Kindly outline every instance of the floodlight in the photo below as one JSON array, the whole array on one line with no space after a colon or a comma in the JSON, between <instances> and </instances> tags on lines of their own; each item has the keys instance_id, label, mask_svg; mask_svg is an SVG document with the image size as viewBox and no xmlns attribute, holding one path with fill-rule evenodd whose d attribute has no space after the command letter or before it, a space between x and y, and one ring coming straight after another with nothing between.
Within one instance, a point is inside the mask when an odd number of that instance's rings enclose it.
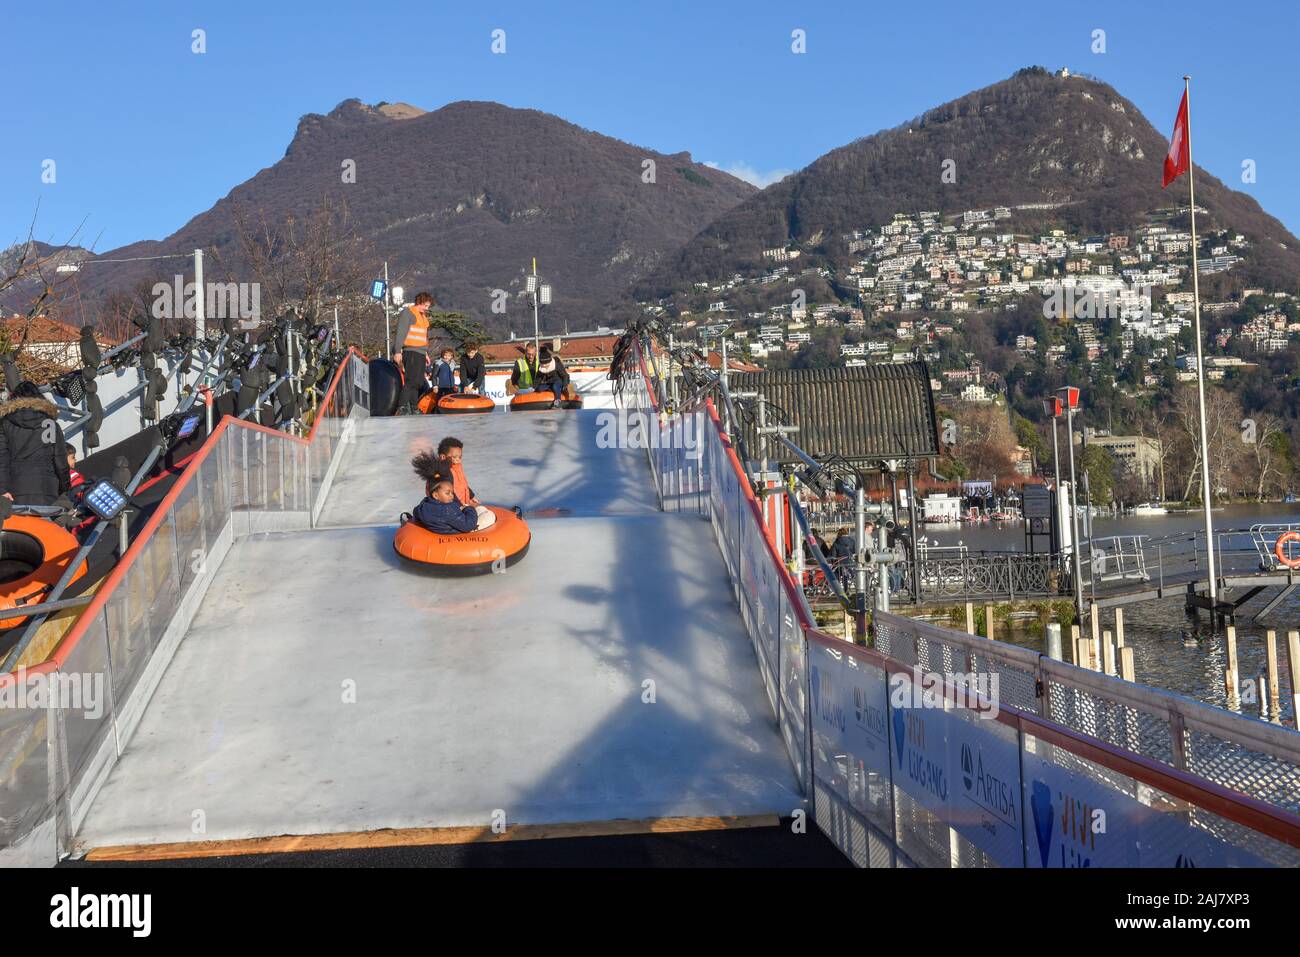
<instances>
[{"instance_id":1,"label":"floodlight","mask_svg":"<svg viewBox=\"0 0 1300 957\"><path fill-rule=\"evenodd\" d=\"M548 284L543 284L540 289L540 303L543 305L547 305L551 303L552 287Z\"/></svg>"},{"instance_id":2,"label":"floodlight","mask_svg":"<svg viewBox=\"0 0 1300 957\"><path fill-rule=\"evenodd\" d=\"M391 289L393 301L396 305L402 305L404 301L404 288L400 286L395 286Z\"/></svg>"},{"instance_id":3,"label":"floodlight","mask_svg":"<svg viewBox=\"0 0 1300 957\"><path fill-rule=\"evenodd\" d=\"M83 502L98 518L110 521L117 517L127 505L127 496L110 481L106 479L100 481L85 495Z\"/></svg>"},{"instance_id":4,"label":"floodlight","mask_svg":"<svg viewBox=\"0 0 1300 957\"><path fill-rule=\"evenodd\" d=\"M534 293L537 291L538 281L538 277L535 275L530 275L526 277L526 291L530 293Z\"/></svg>"}]
</instances>

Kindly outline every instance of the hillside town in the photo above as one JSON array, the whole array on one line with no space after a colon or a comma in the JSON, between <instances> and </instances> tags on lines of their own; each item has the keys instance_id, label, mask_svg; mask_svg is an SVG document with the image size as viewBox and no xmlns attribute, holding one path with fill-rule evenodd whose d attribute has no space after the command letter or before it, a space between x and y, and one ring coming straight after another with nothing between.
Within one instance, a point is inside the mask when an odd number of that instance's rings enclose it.
<instances>
[{"instance_id":1,"label":"hillside town","mask_svg":"<svg viewBox=\"0 0 1300 957\"><path fill-rule=\"evenodd\" d=\"M1036 417L1014 387L1035 375L1064 377L1096 390L1109 386L1130 403L1151 402L1196 379L1190 232L1180 224L1189 209L1163 210L1132 231L1085 236L1060 227L1031 232L1013 227L1018 220L1051 216L1055 203L944 212L930 210L899 212L880 228L860 227L839 237L839 246L825 242L764 249L760 266L719 283L698 282L683 296L641 304L652 315L677 315L683 330L720 351L725 339L729 360L766 368L844 366L926 360L938 405L963 420L981 406L1008 406L1009 424L1021 440L1006 448L1007 465L1024 478L1052 465L1018 419ZM1256 372L1262 360L1300 346L1300 299L1287 292L1247 286L1225 301L1201 300L1202 325L1206 335L1206 378L1212 382ZM1112 450L1118 466L1138 481L1134 495L1162 496L1155 474L1162 455L1159 437L1111 432L1112 421L1093 422L1087 436L1095 446ZM1233 271L1250 255L1250 240L1229 229L1198 236L1200 277ZM974 323L996 335L977 344ZM1004 352L998 369L990 359L990 348Z\"/></svg>"}]
</instances>

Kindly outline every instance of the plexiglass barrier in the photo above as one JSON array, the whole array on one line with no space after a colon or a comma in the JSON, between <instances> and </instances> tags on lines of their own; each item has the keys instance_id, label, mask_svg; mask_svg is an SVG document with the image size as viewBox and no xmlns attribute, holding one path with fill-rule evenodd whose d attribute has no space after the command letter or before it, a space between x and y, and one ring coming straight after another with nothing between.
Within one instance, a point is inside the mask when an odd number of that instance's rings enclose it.
<instances>
[{"instance_id":1,"label":"plexiglass barrier","mask_svg":"<svg viewBox=\"0 0 1300 957\"><path fill-rule=\"evenodd\" d=\"M38 667L0 676L0 864L52 864L65 853L97 789L125 747L161 675L235 538L252 531L310 527L323 501L342 445L353 426L350 419L368 409L368 377L364 358L350 351L335 373L305 439L226 417L191 461L50 658Z\"/></svg>"},{"instance_id":2,"label":"plexiglass barrier","mask_svg":"<svg viewBox=\"0 0 1300 957\"><path fill-rule=\"evenodd\" d=\"M1291 812L1300 789L1292 786L1292 769L1300 765L1300 734L1184 699L1052 661L1034 652L885 613L873 616L874 649L819 632L802 593L796 588L712 403L671 417L660 412L644 361L639 374L625 378L622 404L644 429L652 474L665 510L697 512L711 521L783 740L819 827L859 866L1012 867L1106 867L1297 866L1300 862L1300 818ZM687 437L698 439L698 454L691 456Z\"/></svg>"}]
</instances>

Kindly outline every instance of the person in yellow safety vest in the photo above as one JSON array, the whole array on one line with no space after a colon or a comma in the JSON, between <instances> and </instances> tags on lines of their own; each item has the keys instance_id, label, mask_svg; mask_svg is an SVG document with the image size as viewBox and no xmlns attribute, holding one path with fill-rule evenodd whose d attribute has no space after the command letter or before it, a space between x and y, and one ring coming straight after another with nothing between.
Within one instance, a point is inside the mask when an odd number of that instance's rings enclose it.
<instances>
[{"instance_id":1,"label":"person in yellow safety vest","mask_svg":"<svg viewBox=\"0 0 1300 957\"><path fill-rule=\"evenodd\" d=\"M524 355L515 362L508 390L511 394L535 392L551 392L554 398L552 408L558 408L563 394L569 383L570 378L562 362L549 347L543 347L539 358L534 342L525 344Z\"/></svg>"},{"instance_id":2,"label":"person in yellow safety vest","mask_svg":"<svg viewBox=\"0 0 1300 957\"><path fill-rule=\"evenodd\" d=\"M507 389L509 394L533 392L537 374L537 354L535 342L530 341L525 344L524 355L516 360Z\"/></svg>"},{"instance_id":3,"label":"person in yellow safety vest","mask_svg":"<svg viewBox=\"0 0 1300 957\"><path fill-rule=\"evenodd\" d=\"M422 292L416 295L414 302L400 313L396 340L401 344L400 350L394 354L393 360L402 367L404 375L404 386L400 395L397 414L415 414L418 399L424 391L426 370L429 356L428 349L430 344L428 312L435 303L431 293Z\"/></svg>"}]
</instances>

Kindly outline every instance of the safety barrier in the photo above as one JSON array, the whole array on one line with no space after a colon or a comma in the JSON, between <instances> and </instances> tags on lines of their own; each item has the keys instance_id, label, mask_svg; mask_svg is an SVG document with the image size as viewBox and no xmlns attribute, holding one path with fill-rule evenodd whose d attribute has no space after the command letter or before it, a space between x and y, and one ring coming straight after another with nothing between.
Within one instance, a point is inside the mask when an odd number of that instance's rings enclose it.
<instances>
[{"instance_id":1,"label":"safety barrier","mask_svg":"<svg viewBox=\"0 0 1300 957\"><path fill-rule=\"evenodd\" d=\"M665 509L698 511L712 522L792 765L819 827L859 866L1059 867L1300 865L1300 819L1294 813L1300 734L1173 695L1054 661L1032 651L879 612L873 615L874 648L860 647L818 630L807 604L781 560L747 477L710 400L703 410L668 416L660 412L646 363L624 379L623 406L642 419L651 471Z\"/></svg>"},{"instance_id":2,"label":"safety barrier","mask_svg":"<svg viewBox=\"0 0 1300 957\"><path fill-rule=\"evenodd\" d=\"M349 419L368 407L369 388L364 359L351 350L333 376L307 438L299 438L227 416L192 459L49 660L32 669L0 676L0 864L52 864L66 852L99 787L125 748L163 672L235 539L256 530L310 526L326 495L340 451L353 426Z\"/></svg>"}]
</instances>

